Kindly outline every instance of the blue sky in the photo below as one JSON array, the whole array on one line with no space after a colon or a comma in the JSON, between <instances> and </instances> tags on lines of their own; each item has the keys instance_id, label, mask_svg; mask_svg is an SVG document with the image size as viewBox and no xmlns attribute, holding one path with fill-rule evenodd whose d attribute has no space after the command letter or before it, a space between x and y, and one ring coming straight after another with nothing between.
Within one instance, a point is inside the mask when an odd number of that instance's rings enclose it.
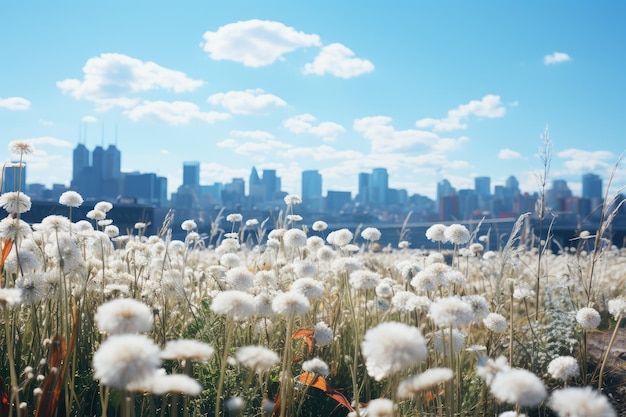
<instances>
[{"instance_id":1,"label":"blue sky","mask_svg":"<svg viewBox=\"0 0 626 417\"><path fill-rule=\"evenodd\" d=\"M607 178L626 145L625 109L626 85L626 2L616 1L591 2L551 1L478 1L410 2L284 1L211 1L3 2L0 6L0 143L21 139L32 139L38 152L29 158L27 182L66 183L71 179L71 152L80 139L90 148L118 142L124 171L155 172L168 178L170 193L182 182L182 161L201 161L201 183L229 182L232 177L248 177L251 167L277 169L286 191L299 194L301 170L320 169L325 189L357 191L357 173L383 166L389 170L389 186L434 197L436 182L446 177L457 189L472 188L474 176L492 176L492 185L503 184L508 175L516 175L523 191L535 192L542 165L536 154L542 144L541 136L547 126L553 145L550 179L565 178L575 193L580 193L580 175L593 171ZM623 166L614 179L618 186L626 184ZM0 158L11 159L6 146L0 149Z\"/></svg>"}]
</instances>

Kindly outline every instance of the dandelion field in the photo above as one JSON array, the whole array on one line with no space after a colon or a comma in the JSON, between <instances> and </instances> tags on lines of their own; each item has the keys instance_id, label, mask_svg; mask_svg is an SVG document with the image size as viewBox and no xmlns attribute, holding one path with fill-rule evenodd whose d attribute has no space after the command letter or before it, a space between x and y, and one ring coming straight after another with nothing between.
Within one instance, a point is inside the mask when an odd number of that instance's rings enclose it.
<instances>
[{"instance_id":1,"label":"dandelion field","mask_svg":"<svg viewBox=\"0 0 626 417\"><path fill-rule=\"evenodd\" d=\"M440 250L417 250L401 240L396 247L379 248L380 230L373 228L328 230L323 220L306 227L296 213L300 197L289 195L272 231L265 230L264 219L245 219L235 212L226 217L229 230L222 230L217 220L209 236L199 235L194 219L183 220L184 241L174 239L170 216L157 235L145 236L145 223L124 234L106 217L113 204L99 201L84 220L72 218L72 209L86 203L73 191L64 193L58 203L67 208L67 216L50 215L37 224L26 224L19 216L31 207L28 196L18 191L0 194L0 205L8 213L0 222L1 259L0 312L0 416L481 416L617 416L626 388L611 378L617 371L611 352L626 311L626 251L609 243L609 226L619 206L607 204L597 231L583 233L562 251L551 251L550 237L528 227L530 216L541 216L543 211L521 215L500 250L491 250L485 230L460 225L433 225L425 234ZM589 355L589 341L598 333L611 334L599 360ZM16 140L9 147L19 157L31 151L31 144Z\"/></svg>"}]
</instances>

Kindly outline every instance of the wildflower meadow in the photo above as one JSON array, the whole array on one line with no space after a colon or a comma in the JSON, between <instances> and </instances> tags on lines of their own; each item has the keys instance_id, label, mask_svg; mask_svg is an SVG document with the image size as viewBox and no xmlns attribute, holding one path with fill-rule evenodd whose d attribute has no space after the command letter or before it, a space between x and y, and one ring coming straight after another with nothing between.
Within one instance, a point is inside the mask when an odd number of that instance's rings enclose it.
<instances>
[{"instance_id":1,"label":"wildflower meadow","mask_svg":"<svg viewBox=\"0 0 626 417\"><path fill-rule=\"evenodd\" d=\"M619 208L607 194L597 230L583 232L566 247L555 250L549 234L530 228L529 218L547 213L540 203L536 212L521 215L504 241L495 246L480 223L470 229L461 224L434 224L425 234L439 249L413 249L402 237L394 247L378 245L382 233L374 227L330 230L322 219L308 226L297 213L301 198L289 194L272 230L265 230L266 219L246 219L236 212L214 220L210 234L199 234L194 218L182 221L183 240L175 240L171 213L156 235L145 235L146 224L138 222L133 230L121 230L106 216L115 206L107 201L97 202L85 218L73 218L72 209L87 204L77 192L66 191L58 201L67 215L49 215L37 224L27 224L20 217L32 207L28 195L19 191L0 193L0 206L7 212L0 222L1 259L0 314L0 416L378 416L620 416L626 388L615 376L619 369L613 351L626 310L626 251L610 242L610 223ZM5 169L20 169L22 157L34 150L28 141L13 141L8 147L21 162ZM606 334L600 355L591 355L591 341Z\"/></svg>"}]
</instances>

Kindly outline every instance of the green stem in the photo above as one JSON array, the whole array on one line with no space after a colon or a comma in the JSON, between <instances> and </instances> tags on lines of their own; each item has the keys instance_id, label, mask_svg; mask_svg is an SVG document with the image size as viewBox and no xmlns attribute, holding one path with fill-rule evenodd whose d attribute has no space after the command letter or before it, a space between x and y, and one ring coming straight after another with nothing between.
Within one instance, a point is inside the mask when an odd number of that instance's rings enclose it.
<instances>
[{"instance_id":1,"label":"green stem","mask_svg":"<svg viewBox=\"0 0 626 417\"><path fill-rule=\"evenodd\" d=\"M233 320L229 317L226 324L227 328L227 335L223 352L221 364L220 374L218 382L217 394L214 413L215 417L219 417L220 413L221 405L221 398L223 391L223 387L225 376L226 367L232 339L234 328Z\"/></svg>"}]
</instances>

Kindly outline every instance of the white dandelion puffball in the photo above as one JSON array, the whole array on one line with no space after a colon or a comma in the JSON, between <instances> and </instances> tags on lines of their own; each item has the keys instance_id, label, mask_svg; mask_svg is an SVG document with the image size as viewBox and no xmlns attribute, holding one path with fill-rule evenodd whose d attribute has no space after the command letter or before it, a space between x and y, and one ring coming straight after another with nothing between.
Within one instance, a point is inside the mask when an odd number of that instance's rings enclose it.
<instances>
[{"instance_id":1,"label":"white dandelion puffball","mask_svg":"<svg viewBox=\"0 0 626 417\"><path fill-rule=\"evenodd\" d=\"M235 354L236 361L246 367L260 374L266 371L279 362L280 358L275 352L262 346L245 346L238 349Z\"/></svg>"},{"instance_id":2,"label":"white dandelion puffball","mask_svg":"<svg viewBox=\"0 0 626 417\"><path fill-rule=\"evenodd\" d=\"M302 202L302 200L300 196L299 195L291 194L286 196L285 195L284 200L285 204L290 205L301 204Z\"/></svg>"},{"instance_id":3,"label":"white dandelion puffball","mask_svg":"<svg viewBox=\"0 0 626 417\"><path fill-rule=\"evenodd\" d=\"M442 327L446 328L451 327L463 327L469 324L474 319L474 314L471 306L466 302L457 296L451 296L437 299L431 304L428 315L438 327Z\"/></svg>"},{"instance_id":4,"label":"white dandelion puffball","mask_svg":"<svg viewBox=\"0 0 626 417\"><path fill-rule=\"evenodd\" d=\"M59 198L59 203L68 207L79 207L83 202L83 198L78 192L74 191L64 191Z\"/></svg>"},{"instance_id":5,"label":"white dandelion puffball","mask_svg":"<svg viewBox=\"0 0 626 417\"><path fill-rule=\"evenodd\" d=\"M366 240L372 242L379 240L381 237L381 233L379 229L372 227L366 227L361 233L361 237Z\"/></svg>"},{"instance_id":6,"label":"white dandelion puffball","mask_svg":"<svg viewBox=\"0 0 626 417\"><path fill-rule=\"evenodd\" d=\"M32 203L30 197L22 192L15 192L6 192L0 195L0 207L4 208L9 214L14 213L23 213L28 211L31 209Z\"/></svg>"},{"instance_id":7,"label":"white dandelion puffball","mask_svg":"<svg viewBox=\"0 0 626 417\"><path fill-rule=\"evenodd\" d=\"M574 357L570 356L559 356L552 360L548 365L547 370L552 378L561 380L566 381L571 378L578 376L580 371L579 366L577 361Z\"/></svg>"},{"instance_id":8,"label":"white dandelion puffball","mask_svg":"<svg viewBox=\"0 0 626 417\"><path fill-rule=\"evenodd\" d=\"M573 387L557 390L553 392L548 402L548 406L557 413L558 417L617 417L617 414L607 397L601 394L597 391L589 386L583 387Z\"/></svg>"},{"instance_id":9,"label":"white dandelion puffball","mask_svg":"<svg viewBox=\"0 0 626 417\"><path fill-rule=\"evenodd\" d=\"M445 233L447 226L440 224L434 224L428 228L425 234L428 239L434 242L446 242L447 238L445 237Z\"/></svg>"},{"instance_id":10,"label":"white dandelion puffball","mask_svg":"<svg viewBox=\"0 0 626 417\"><path fill-rule=\"evenodd\" d=\"M151 380L161 364L160 350L154 342L144 335L126 334L122 335L112 335L103 342L93 356L94 379L99 380L101 384L114 388L130 390L141 390L150 386Z\"/></svg>"},{"instance_id":11,"label":"white dandelion puffball","mask_svg":"<svg viewBox=\"0 0 626 417\"><path fill-rule=\"evenodd\" d=\"M323 283L312 278L300 278L295 281L294 282L291 287L291 291L294 291L303 295L309 299L309 300L313 300L321 298L325 291L324 288Z\"/></svg>"},{"instance_id":12,"label":"white dandelion puffball","mask_svg":"<svg viewBox=\"0 0 626 417\"><path fill-rule=\"evenodd\" d=\"M588 330L597 328L601 322L601 317L598 311L593 308L589 307L583 307L577 311L576 319L583 329Z\"/></svg>"},{"instance_id":13,"label":"white dandelion puffball","mask_svg":"<svg viewBox=\"0 0 626 417\"><path fill-rule=\"evenodd\" d=\"M328 228L328 224L325 222L320 220L313 222L312 228L314 231L319 232L324 231Z\"/></svg>"},{"instance_id":14,"label":"white dandelion puffball","mask_svg":"<svg viewBox=\"0 0 626 417\"><path fill-rule=\"evenodd\" d=\"M276 295L272 302L272 308L276 313L287 316L306 314L310 309L310 303L307 297L295 291L289 291Z\"/></svg>"},{"instance_id":15,"label":"white dandelion puffball","mask_svg":"<svg viewBox=\"0 0 626 417\"><path fill-rule=\"evenodd\" d=\"M467 228L460 224L452 224L445 229L444 235L446 240L454 244L459 245L469 242L471 236Z\"/></svg>"},{"instance_id":16,"label":"white dandelion puffball","mask_svg":"<svg viewBox=\"0 0 626 417\"><path fill-rule=\"evenodd\" d=\"M236 213L231 213L226 216L226 220L229 222L233 223L237 222L241 222L243 221L243 217L242 214Z\"/></svg>"},{"instance_id":17,"label":"white dandelion puffball","mask_svg":"<svg viewBox=\"0 0 626 417\"><path fill-rule=\"evenodd\" d=\"M20 139L9 142L8 148L11 153L18 155L23 155L32 154L35 150L35 149L31 141L26 140L22 139Z\"/></svg>"},{"instance_id":18,"label":"white dandelion puffball","mask_svg":"<svg viewBox=\"0 0 626 417\"><path fill-rule=\"evenodd\" d=\"M152 309L143 303L134 299L127 298L115 299L98 306L95 316L95 320L101 332L111 335L142 332L146 332L151 329L153 322L153 318Z\"/></svg>"},{"instance_id":19,"label":"white dandelion puffball","mask_svg":"<svg viewBox=\"0 0 626 417\"><path fill-rule=\"evenodd\" d=\"M334 337L332 329L324 322L322 321L316 324L314 328L313 337L316 347L322 347L330 345L333 341Z\"/></svg>"},{"instance_id":20,"label":"white dandelion puffball","mask_svg":"<svg viewBox=\"0 0 626 417\"><path fill-rule=\"evenodd\" d=\"M610 314L617 320L619 316L623 316L626 312L626 299L616 298L608 301L608 309Z\"/></svg>"},{"instance_id":21,"label":"white dandelion puffball","mask_svg":"<svg viewBox=\"0 0 626 417\"><path fill-rule=\"evenodd\" d=\"M192 339L178 339L176 340L172 340L167 342L161 354L161 359L182 360L207 361L214 355L214 348L209 344Z\"/></svg>"},{"instance_id":22,"label":"white dandelion puffball","mask_svg":"<svg viewBox=\"0 0 626 417\"><path fill-rule=\"evenodd\" d=\"M306 246L307 242L307 238L306 234L303 230L294 228L286 231L283 237L283 241L286 247L291 248L298 248Z\"/></svg>"},{"instance_id":23,"label":"white dandelion puffball","mask_svg":"<svg viewBox=\"0 0 626 417\"><path fill-rule=\"evenodd\" d=\"M181 229L188 232L192 231L197 228L197 225L195 221L191 219L190 219L183 221L181 224Z\"/></svg>"},{"instance_id":24,"label":"white dandelion puffball","mask_svg":"<svg viewBox=\"0 0 626 417\"><path fill-rule=\"evenodd\" d=\"M507 322L505 317L498 313L489 313L483 320L484 325L491 331L495 333L502 333L506 331L508 327Z\"/></svg>"},{"instance_id":25,"label":"white dandelion puffball","mask_svg":"<svg viewBox=\"0 0 626 417\"><path fill-rule=\"evenodd\" d=\"M322 360L318 358L314 358L307 361L303 362L302 367L303 371L313 373L325 377L329 374L330 370L328 364Z\"/></svg>"},{"instance_id":26,"label":"white dandelion puffball","mask_svg":"<svg viewBox=\"0 0 626 417\"><path fill-rule=\"evenodd\" d=\"M394 403L390 399L382 398L379 398L372 400L368 403L366 408L362 410L361 415L371 417L394 417ZM348 414L348 417L356 416L355 412Z\"/></svg>"},{"instance_id":27,"label":"white dandelion puffball","mask_svg":"<svg viewBox=\"0 0 626 417\"><path fill-rule=\"evenodd\" d=\"M202 391L202 385L196 380L184 374L167 374L167 375L157 372L152 379L150 385L146 390L156 395L163 395L167 393L177 393L192 396L198 396Z\"/></svg>"},{"instance_id":28,"label":"white dandelion puffball","mask_svg":"<svg viewBox=\"0 0 626 417\"><path fill-rule=\"evenodd\" d=\"M533 373L525 369L511 368L496 373L490 388L491 393L500 401L512 404L531 407L536 406L544 400L547 394L546 388L541 380Z\"/></svg>"},{"instance_id":29,"label":"white dandelion puffball","mask_svg":"<svg viewBox=\"0 0 626 417\"><path fill-rule=\"evenodd\" d=\"M400 382L398 386L398 396L401 398L410 398L421 392L441 383L451 380L453 378L454 374L452 370L448 368L431 368L422 373L408 378Z\"/></svg>"},{"instance_id":30,"label":"white dandelion puffball","mask_svg":"<svg viewBox=\"0 0 626 417\"><path fill-rule=\"evenodd\" d=\"M428 356L425 340L418 328L396 322L384 322L366 332L362 345L362 353L365 358L367 371L369 375L380 381L388 376L408 367L416 365L425 360Z\"/></svg>"},{"instance_id":31,"label":"white dandelion puffball","mask_svg":"<svg viewBox=\"0 0 626 417\"><path fill-rule=\"evenodd\" d=\"M345 228L331 232L326 238L327 242L333 245L341 247L346 245L350 243L353 239L353 235L351 231Z\"/></svg>"},{"instance_id":32,"label":"white dandelion puffball","mask_svg":"<svg viewBox=\"0 0 626 417\"><path fill-rule=\"evenodd\" d=\"M256 307L254 297L247 293L236 290L228 290L219 293L214 297L210 307L213 312L220 315L225 315L230 317L237 321L244 321L255 313Z\"/></svg>"}]
</instances>

